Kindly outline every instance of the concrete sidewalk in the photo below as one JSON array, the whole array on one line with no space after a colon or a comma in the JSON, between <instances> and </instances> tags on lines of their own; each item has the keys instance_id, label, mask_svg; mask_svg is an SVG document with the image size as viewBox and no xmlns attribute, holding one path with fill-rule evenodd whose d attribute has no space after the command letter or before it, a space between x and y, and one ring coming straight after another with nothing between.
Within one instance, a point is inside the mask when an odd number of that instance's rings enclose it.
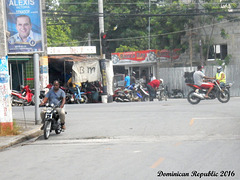
<instances>
[{"instance_id":1,"label":"concrete sidewalk","mask_svg":"<svg viewBox=\"0 0 240 180\"><path fill-rule=\"evenodd\" d=\"M40 129L42 125L35 125L35 121L32 121L16 120L16 124L19 128L20 133L19 135L5 136L0 136L0 150L2 150L9 147L25 141L39 136L43 133Z\"/></svg>"}]
</instances>

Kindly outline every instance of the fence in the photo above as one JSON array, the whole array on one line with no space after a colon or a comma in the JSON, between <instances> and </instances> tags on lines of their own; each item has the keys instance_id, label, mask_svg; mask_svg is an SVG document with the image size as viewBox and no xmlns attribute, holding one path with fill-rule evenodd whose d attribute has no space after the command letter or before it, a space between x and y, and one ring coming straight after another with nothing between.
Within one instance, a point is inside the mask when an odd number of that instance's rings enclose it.
<instances>
[{"instance_id":1,"label":"fence","mask_svg":"<svg viewBox=\"0 0 240 180\"><path fill-rule=\"evenodd\" d=\"M198 69L195 67L179 67L177 68L160 68L159 71L159 77L163 79L164 80L164 84L167 85L169 90L175 89L179 89L183 90L185 98L191 89L191 88L186 85L184 75L185 72L190 72L195 71ZM226 75L226 79L227 83L233 83L233 84L230 90L230 95L233 96L240 96L240 73L239 66L229 65L225 68L225 70L224 71ZM204 69L204 74L209 77L214 77L216 73L217 66L205 66Z\"/></svg>"}]
</instances>

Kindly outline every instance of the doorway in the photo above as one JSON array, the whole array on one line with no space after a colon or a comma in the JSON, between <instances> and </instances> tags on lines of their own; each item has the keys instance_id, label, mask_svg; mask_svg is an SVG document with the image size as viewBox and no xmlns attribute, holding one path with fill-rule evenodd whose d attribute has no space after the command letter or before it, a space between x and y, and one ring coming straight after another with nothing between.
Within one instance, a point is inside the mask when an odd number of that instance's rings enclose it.
<instances>
[{"instance_id":1,"label":"doorway","mask_svg":"<svg viewBox=\"0 0 240 180\"><path fill-rule=\"evenodd\" d=\"M20 91L21 89L21 85L24 85L24 63L20 62L16 62L18 61L14 62L10 62L9 65L10 84L10 89Z\"/></svg>"}]
</instances>

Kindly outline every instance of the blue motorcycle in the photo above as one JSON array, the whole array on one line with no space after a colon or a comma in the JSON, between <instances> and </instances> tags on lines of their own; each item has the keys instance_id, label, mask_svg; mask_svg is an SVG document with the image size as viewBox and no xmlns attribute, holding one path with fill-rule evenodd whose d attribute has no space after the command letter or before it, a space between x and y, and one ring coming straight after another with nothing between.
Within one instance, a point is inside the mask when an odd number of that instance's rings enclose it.
<instances>
[{"instance_id":1,"label":"blue motorcycle","mask_svg":"<svg viewBox=\"0 0 240 180\"><path fill-rule=\"evenodd\" d=\"M74 102L78 104L84 104L88 102L88 98L87 97L86 92L81 92L81 86L80 88L77 84L73 91L74 98Z\"/></svg>"}]
</instances>

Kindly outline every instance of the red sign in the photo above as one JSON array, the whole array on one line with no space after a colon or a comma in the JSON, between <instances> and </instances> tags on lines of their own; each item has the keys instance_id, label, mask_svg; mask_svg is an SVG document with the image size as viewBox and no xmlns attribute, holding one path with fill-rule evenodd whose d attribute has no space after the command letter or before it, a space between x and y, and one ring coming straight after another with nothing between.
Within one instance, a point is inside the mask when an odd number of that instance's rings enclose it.
<instances>
[{"instance_id":1,"label":"red sign","mask_svg":"<svg viewBox=\"0 0 240 180\"><path fill-rule=\"evenodd\" d=\"M123 63L132 63L147 62L153 62L162 57L163 57L175 60L179 58L180 52L181 49L175 49L172 51L167 50L163 49L165 50L147 50L139 51L129 52L113 53L111 54L112 58L114 64Z\"/></svg>"}]
</instances>

